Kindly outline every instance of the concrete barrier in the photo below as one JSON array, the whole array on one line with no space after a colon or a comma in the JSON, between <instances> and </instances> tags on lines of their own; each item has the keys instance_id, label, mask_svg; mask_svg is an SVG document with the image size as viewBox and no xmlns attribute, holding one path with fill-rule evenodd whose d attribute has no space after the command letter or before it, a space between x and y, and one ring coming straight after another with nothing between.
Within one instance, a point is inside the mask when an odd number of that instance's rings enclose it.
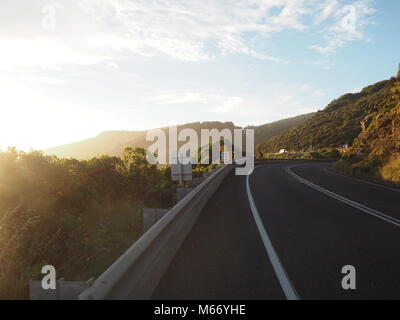
<instances>
[{"instance_id":1,"label":"concrete barrier","mask_svg":"<svg viewBox=\"0 0 400 320\"><path fill-rule=\"evenodd\" d=\"M196 187L202 183L205 179L204 177L195 177L197 178L193 178L192 183L194 188L195 187Z\"/></svg>"},{"instance_id":2,"label":"concrete barrier","mask_svg":"<svg viewBox=\"0 0 400 320\"><path fill-rule=\"evenodd\" d=\"M91 287L81 293L79 298L84 300L117 299L150 299L153 293L176 253L191 230L206 203L234 167L233 165L228 165L219 168L207 179L197 187L175 206L100 276L96 279Z\"/></svg>"},{"instance_id":3,"label":"concrete barrier","mask_svg":"<svg viewBox=\"0 0 400 320\"><path fill-rule=\"evenodd\" d=\"M168 211L168 209L152 209L147 208L143 209L143 234L146 232L164 216Z\"/></svg>"},{"instance_id":4,"label":"concrete barrier","mask_svg":"<svg viewBox=\"0 0 400 320\"><path fill-rule=\"evenodd\" d=\"M194 190L194 188L177 188L177 202L179 202L183 200L188 194Z\"/></svg>"},{"instance_id":5,"label":"concrete barrier","mask_svg":"<svg viewBox=\"0 0 400 320\"><path fill-rule=\"evenodd\" d=\"M66 281L62 278L57 280L56 289L52 290L48 289L48 290L43 289L41 280L31 280L30 283L29 294L30 292L30 300L76 300L81 292L85 290L91 286L94 280L95 279L91 279L86 282L78 282Z\"/></svg>"}]
</instances>

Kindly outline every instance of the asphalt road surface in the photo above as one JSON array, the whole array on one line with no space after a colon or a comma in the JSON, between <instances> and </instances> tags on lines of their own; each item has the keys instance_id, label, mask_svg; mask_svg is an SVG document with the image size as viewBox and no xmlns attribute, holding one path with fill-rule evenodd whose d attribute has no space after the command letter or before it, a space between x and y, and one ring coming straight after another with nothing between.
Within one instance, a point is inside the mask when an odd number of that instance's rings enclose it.
<instances>
[{"instance_id":1,"label":"asphalt road surface","mask_svg":"<svg viewBox=\"0 0 400 320\"><path fill-rule=\"evenodd\" d=\"M328 170L330 165L325 163L278 163L257 166L253 174L248 177L229 175L204 208L188 238L178 252L155 292L152 299L400 299L400 191L335 174ZM343 290L342 283L344 266L354 266L356 290Z\"/></svg>"}]
</instances>

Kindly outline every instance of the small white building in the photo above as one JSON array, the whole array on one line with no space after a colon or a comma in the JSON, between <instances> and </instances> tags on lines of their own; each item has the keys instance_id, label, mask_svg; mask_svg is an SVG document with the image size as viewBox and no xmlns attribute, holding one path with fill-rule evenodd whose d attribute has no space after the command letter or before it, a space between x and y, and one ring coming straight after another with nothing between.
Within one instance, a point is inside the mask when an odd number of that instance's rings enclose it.
<instances>
[{"instance_id":1,"label":"small white building","mask_svg":"<svg viewBox=\"0 0 400 320\"><path fill-rule=\"evenodd\" d=\"M279 154L284 154L288 152L286 149L281 149L279 152Z\"/></svg>"}]
</instances>

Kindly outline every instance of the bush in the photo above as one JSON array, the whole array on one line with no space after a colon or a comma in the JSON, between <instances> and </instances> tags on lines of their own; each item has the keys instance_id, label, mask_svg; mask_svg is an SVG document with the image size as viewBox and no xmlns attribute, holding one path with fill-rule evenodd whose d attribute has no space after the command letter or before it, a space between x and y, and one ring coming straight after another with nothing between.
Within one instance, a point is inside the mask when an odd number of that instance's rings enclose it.
<instances>
[{"instance_id":1,"label":"bush","mask_svg":"<svg viewBox=\"0 0 400 320\"><path fill-rule=\"evenodd\" d=\"M382 178L388 181L394 182L396 183L400 183L400 156L394 156L383 166L381 170L381 174Z\"/></svg>"},{"instance_id":2,"label":"bush","mask_svg":"<svg viewBox=\"0 0 400 320\"><path fill-rule=\"evenodd\" d=\"M28 280L39 277L42 266L48 264L56 266L57 278L64 277L69 280L77 280L84 281L101 273L140 236L142 227L141 217L137 210L143 206L168 208L173 204L175 192L167 169L161 170L145 161L145 149L127 149L123 159L105 156L85 161L73 159L62 159L46 156L39 152L24 153L11 148L5 152L0 152L0 299L28 298Z\"/></svg>"},{"instance_id":3,"label":"bush","mask_svg":"<svg viewBox=\"0 0 400 320\"><path fill-rule=\"evenodd\" d=\"M335 149L327 149L322 152L322 157L326 159L340 159L342 155L341 154L339 150Z\"/></svg>"}]
</instances>

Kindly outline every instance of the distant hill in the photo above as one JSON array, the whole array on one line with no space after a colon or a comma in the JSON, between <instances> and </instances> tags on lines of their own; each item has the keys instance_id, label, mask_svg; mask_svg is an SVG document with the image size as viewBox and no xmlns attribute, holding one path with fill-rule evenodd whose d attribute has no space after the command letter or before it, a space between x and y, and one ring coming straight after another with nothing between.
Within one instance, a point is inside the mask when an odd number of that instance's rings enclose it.
<instances>
[{"instance_id":1,"label":"distant hill","mask_svg":"<svg viewBox=\"0 0 400 320\"><path fill-rule=\"evenodd\" d=\"M287 149L291 151L297 151L315 149L329 147L338 147L345 144L352 145L355 139L359 136L362 131L362 122L372 115L381 113L392 109L395 105L392 99L392 95L391 90L396 79L394 79L379 82L365 88L360 93L352 93L346 94L330 103L324 110L317 113L303 124L284 133L258 144L257 149L263 152L276 152L282 149Z\"/></svg>"},{"instance_id":2,"label":"distant hill","mask_svg":"<svg viewBox=\"0 0 400 320\"><path fill-rule=\"evenodd\" d=\"M88 159L106 154L113 155L112 149L119 148L123 149L129 141L134 141L141 138L144 134L145 137L145 132L123 131L110 131L108 132L104 132L96 137L65 145L49 148L44 150L44 153L50 155L55 155L61 158L65 158Z\"/></svg>"},{"instance_id":3,"label":"distant hill","mask_svg":"<svg viewBox=\"0 0 400 320\"><path fill-rule=\"evenodd\" d=\"M123 152L126 147L140 147L145 148L153 143L146 142L146 136L148 131L108 131L102 133L96 137L65 145L55 147L44 150L44 154L53 155L64 158L89 159L94 157L98 157L102 155L119 156L123 155ZM189 128L193 129L200 135L201 129L216 129L221 130L225 128L233 130L234 128L238 128L231 122L224 123L220 122L198 122L194 123L179 125L178 130ZM165 132L168 140L168 127L164 128L160 128Z\"/></svg>"},{"instance_id":4,"label":"distant hill","mask_svg":"<svg viewBox=\"0 0 400 320\"><path fill-rule=\"evenodd\" d=\"M111 131L102 133L96 137L74 143L55 147L44 150L45 154L54 155L64 158L88 159L106 154L108 155L121 156L125 147L147 147L146 137L147 131ZM267 124L255 127L249 127L255 129L255 142L256 144L304 123L315 114L311 113L287 119L282 120ZM178 130L189 128L193 129L200 135L201 129L216 129L221 130L226 128L231 130L241 127L236 126L231 122L221 123L223 122L196 122L178 126ZM162 128L166 133L168 138L168 128Z\"/></svg>"},{"instance_id":5,"label":"distant hill","mask_svg":"<svg viewBox=\"0 0 400 320\"><path fill-rule=\"evenodd\" d=\"M308 120L312 118L316 113L309 113L290 118L281 120L274 122L255 127L253 127L255 130L255 143L256 145L262 142L280 134L288 130L299 126L303 124Z\"/></svg>"}]
</instances>

